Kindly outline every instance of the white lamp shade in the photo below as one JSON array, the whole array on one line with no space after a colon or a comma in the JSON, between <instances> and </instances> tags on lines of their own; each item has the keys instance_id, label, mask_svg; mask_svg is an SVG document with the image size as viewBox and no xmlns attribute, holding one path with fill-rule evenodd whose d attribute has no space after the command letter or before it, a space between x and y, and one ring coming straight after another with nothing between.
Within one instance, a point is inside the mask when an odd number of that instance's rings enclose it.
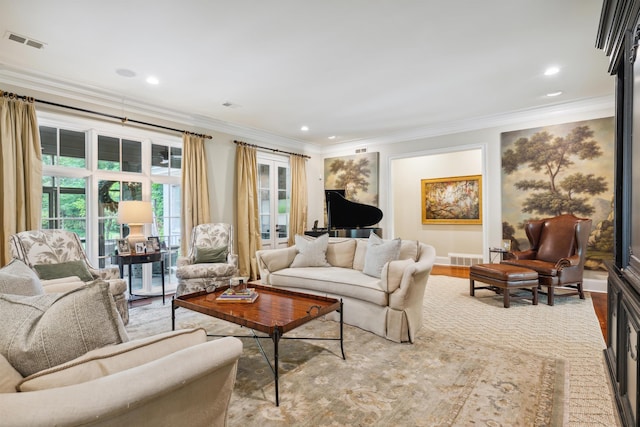
<instances>
[{"instance_id":1,"label":"white lamp shade","mask_svg":"<svg viewBox=\"0 0 640 427\"><path fill-rule=\"evenodd\" d=\"M117 222L120 224L126 224L130 225L152 223L153 219L152 212L152 206L150 202L142 201L119 201Z\"/></svg>"}]
</instances>

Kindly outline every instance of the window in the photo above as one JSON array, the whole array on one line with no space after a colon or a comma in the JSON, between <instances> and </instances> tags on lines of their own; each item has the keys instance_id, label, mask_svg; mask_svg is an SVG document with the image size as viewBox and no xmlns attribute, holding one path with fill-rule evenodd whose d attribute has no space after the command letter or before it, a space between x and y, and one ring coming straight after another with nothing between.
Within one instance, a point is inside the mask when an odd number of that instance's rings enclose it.
<instances>
[{"instance_id":1,"label":"window","mask_svg":"<svg viewBox=\"0 0 640 427\"><path fill-rule=\"evenodd\" d=\"M287 245L289 234L290 188L290 168L287 157L258 153L258 188L260 227L263 248L275 248Z\"/></svg>"},{"instance_id":2,"label":"window","mask_svg":"<svg viewBox=\"0 0 640 427\"><path fill-rule=\"evenodd\" d=\"M180 213L181 139L138 129L128 128L88 119L77 119L55 114L38 113L43 160L42 228L59 228L76 232L80 237L89 258L95 266L101 268L116 264L114 257L116 240L128 234L128 227L117 223L118 203L122 200L151 200L154 207L154 222L145 227L145 236L159 236L167 253L165 260L165 272L160 272L160 263L134 266L132 285L135 294L158 293L160 286L160 275L168 273L167 290L176 286L175 267L180 245Z\"/></svg>"}]
</instances>

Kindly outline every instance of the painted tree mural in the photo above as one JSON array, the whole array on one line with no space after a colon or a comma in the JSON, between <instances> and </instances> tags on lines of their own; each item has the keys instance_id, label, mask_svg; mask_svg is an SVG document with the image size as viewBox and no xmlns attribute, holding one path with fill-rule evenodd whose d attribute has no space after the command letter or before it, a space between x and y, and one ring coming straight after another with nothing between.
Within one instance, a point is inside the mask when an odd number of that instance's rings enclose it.
<instances>
[{"instance_id":1,"label":"painted tree mural","mask_svg":"<svg viewBox=\"0 0 640 427\"><path fill-rule=\"evenodd\" d=\"M367 153L349 156L330 158L325 159L324 163L325 185L325 189L344 189L346 198L351 201L378 206L378 153Z\"/></svg>"},{"instance_id":2,"label":"painted tree mural","mask_svg":"<svg viewBox=\"0 0 640 427\"><path fill-rule=\"evenodd\" d=\"M612 258L613 242L612 226L613 214L611 202L613 195L613 118L605 118L512 132L502 133L502 162L503 238L512 240L512 247L527 249L529 245L522 227L526 221L569 213L582 217L593 219L593 228L589 242L587 267L593 269L603 269L603 260Z\"/></svg>"},{"instance_id":3,"label":"painted tree mural","mask_svg":"<svg viewBox=\"0 0 640 427\"><path fill-rule=\"evenodd\" d=\"M592 173L572 172L573 158L578 158L582 160L600 157L602 153L598 142L592 139L594 132L587 126L577 126L566 137L555 136L546 131L539 132L528 138L520 138L515 143L515 149L508 149L503 153L502 166L507 176L521 167L528 167L535 175L542 175L542 179L528 179L517 181L514 185L518 190L530 192L521 211L535 214L555 216L565 213L588 217L595 211L590 204L589 196L601 194L607 190L607 185L603 176L596 176Z\"/></svg>"}]
</instances>

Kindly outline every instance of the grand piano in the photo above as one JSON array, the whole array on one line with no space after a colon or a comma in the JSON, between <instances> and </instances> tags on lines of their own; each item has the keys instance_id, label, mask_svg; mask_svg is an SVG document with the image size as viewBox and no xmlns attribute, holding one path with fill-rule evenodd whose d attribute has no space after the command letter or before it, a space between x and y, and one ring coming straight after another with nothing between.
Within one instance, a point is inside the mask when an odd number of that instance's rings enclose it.
<instances>
[{"instance_id":1,"label":"grand piano","mask_svg":"<svg viewBox=\"0 0 640 427\"><path fill-rule=\"evenodd\" d=\"M381 210L374 206L355 202L345 199L345 190L325 190L325 197L327 213L327 228L320 228L314 227L313 230L304 232L306 235L317 236L327 233L332 237L368 238L372 231L376 234L382 237L382 228L372 226L378 224L384 215Z\"/></svg>"}]
</instances>

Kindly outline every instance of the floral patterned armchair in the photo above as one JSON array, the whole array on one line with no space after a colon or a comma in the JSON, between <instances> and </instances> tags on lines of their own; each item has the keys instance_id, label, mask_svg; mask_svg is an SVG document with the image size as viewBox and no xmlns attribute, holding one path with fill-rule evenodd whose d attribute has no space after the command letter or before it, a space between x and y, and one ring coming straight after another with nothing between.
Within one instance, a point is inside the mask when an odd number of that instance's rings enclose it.
<instances>
[{"instance_id":1,"label":"floral patterned armchair","mask_svg":"<svg viewBox=\"0 0 640 427\"><path fill-rule=\"evenodd\" d=\"M176 296L205 290L211 292L220 286L229 284L229 279L235 276L238 270L238 256L233 251L233 229L230 224L220 223L208 223L195 226L192 230L188 255L184 257L178 257L176 275L179 281ZM198 255L208 249L218 249L225 259L212 260Z\"/></svg>"},{"instance_id":2,"label":"floral patterned armchair","mask_svg":"<svg viewBox=\"0 0 640 427\"><path fill-rule=\"evenodd\" d=\"M129 322L129 314L127 300L125 295L126 289L126 282L120 278L118 267L110 267L102 269L97 269L90 264L78 235L70 231L55 229L44 229L25 231L12 235L9 242L12 258L17 258L26 264L40 276L37 266L44 264L59 264L74 261L84 261L91 276L91 280L101 279L109 283L109 287L117 308L125 325ZM57 291L69 290L57 285ZM46 290L47 286L43 280ZM75 283L72 287L78 286Z\"/></svg>"}]
</instances>

